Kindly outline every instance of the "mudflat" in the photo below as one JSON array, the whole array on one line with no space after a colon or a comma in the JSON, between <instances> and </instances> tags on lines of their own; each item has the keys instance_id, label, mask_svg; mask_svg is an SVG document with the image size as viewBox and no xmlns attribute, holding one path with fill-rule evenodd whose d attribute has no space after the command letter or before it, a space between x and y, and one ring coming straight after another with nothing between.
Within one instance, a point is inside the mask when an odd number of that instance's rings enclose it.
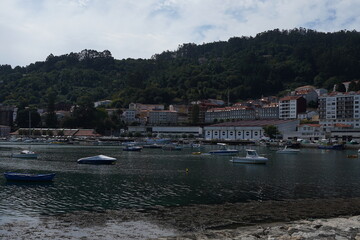
<instances>
[{"instance_id":1,"label":"mudflat","mask_svg":"<svg viewBox=\"0 0 360 240\"><path fill-rule=\"evenodd\" d=\"M348 221L343 220L343 226L350 232L343 231L342 235L351 234L352 238L358 234L358 228L354 229L359 217L350 217L360 215L360 198L335 198L333 199L311 199L234 203L229 203L210 205L196 205L169 207L158 206L142 209L130 209L98 211L81 211L51 216L43 216L23 220L14 218L2 221L0 225L0 239L34 239L38 238L45 239L120 239L215 239L224 238L229 234L235 239L245 232L252 237L251 232L266 232L271 233L272 227L277 227L277 231L283 230L289 236L288 230L294 224L306 226L307 232L316 231L322 231L323 223L318 223L316 219L328 219L345 216ZM351 225L347 227L347 221Z\"/></svg>"}]
</instances>

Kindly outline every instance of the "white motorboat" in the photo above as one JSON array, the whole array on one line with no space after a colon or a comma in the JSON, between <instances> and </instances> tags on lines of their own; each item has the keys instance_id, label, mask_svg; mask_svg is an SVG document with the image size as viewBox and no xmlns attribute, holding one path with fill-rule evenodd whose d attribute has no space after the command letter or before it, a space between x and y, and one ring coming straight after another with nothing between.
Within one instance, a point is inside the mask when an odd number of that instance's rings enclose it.
<instances>
[{"instance_id":1,"label":"white motorboat","mask_svg":"<svg viewBox=\"0 0 360 240\"><path fill-rule=\"evenodd\" d=\"M220 149L216 150L215 150L208 152L208 154L213 155L230 156L231 156L235 155L239 153L239 150L235 149L230 149L226 146L228 145L224 143L219 143L217 144L221 146Z\"/></svg>"},{"instance_id":2,"label":"white motorboat","mask_svg":"<svg viewBox=\"0 0 360 240\"><path fill-rule=\"evenodd\" d=\"M286 145L284 148L277 151L277 153L286 154L296 154L300 152L300 150L298 149L288 148Z\"/></svg>"},{"instance_id":3,"label":"white motorboat","mask_svg":"<svg viewBox=\"0 0 360 240\"><path fill-rule=\"evenodd\" d=\"M256 151L251 149L247 149L246 151L246 155L245 157L241 157L237 156L238 157L232 157L231 161L234 163L242 163L259 164L266 164L266 163L268 160L268 158L264 157L258 155Z\"/></svg>"},{"instance_id":4,"label":"white motorboat","mask_svg":"<svg viewBox=\"0 0 360 240\"><path fill-rule=\"evenodd\" d=\"M77 163L82 164L94 164L98 165L103 164L113 164L115 163L117 159L115 158L103 155L96 155L98 156L93 156L89 157L81 158L77 160Z\"/></svg>"},{"instance_id":5,"label":"white motorboat","mask_svg":"<svg viewBox=\"0 0 360 240\"><path fill-rule=\"evenodd\" d=\"M22 150L21 152L16 154L12 154L12 157L15 158L37 158L37 153L34 152L30 150Z\"/></svg>"}]
</instances>

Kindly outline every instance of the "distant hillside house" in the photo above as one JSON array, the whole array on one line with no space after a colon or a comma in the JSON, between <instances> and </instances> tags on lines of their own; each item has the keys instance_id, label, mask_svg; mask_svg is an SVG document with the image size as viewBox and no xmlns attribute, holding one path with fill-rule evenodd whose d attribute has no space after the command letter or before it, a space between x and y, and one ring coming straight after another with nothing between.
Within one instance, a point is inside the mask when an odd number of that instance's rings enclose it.
<instances>
[{"instance_id":1,"label":"distant hillside house","mask_svg":"<svg viewBox=\"0 0 360 240\"><path fill-rule=\"evenodd\" d=\"M94 107L96 108L97 107L109 107L111 105L112 101L110 100L101 100L103 101L98 101L94 103Z\"/></svg>"}]
</instances>

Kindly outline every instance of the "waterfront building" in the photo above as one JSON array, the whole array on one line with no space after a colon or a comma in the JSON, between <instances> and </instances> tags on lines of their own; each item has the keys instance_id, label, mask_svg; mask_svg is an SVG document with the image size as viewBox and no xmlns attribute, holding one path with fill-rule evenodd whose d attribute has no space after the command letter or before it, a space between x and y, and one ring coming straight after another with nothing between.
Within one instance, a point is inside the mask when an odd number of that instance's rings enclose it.
<instances>
[{"instance_id":1,"label":"waterfront building","mask_svg":"<svg viewBox=\"0 0 360 240\"><path fill-rule=\"evenodd\" d=\"M302 139L313 140L320 140L325 138L325 133L323 130L322 126L319 124L300 124L298 128L298 132L297 137Z\"/></svg>"},{"instance_id":2,"label":"waterfront building","mask_svg":"<svg viewBox=\"0 0 360 240\"><path fill-rule=\"evenodd\" d=\"M158 135L167 136L181 136L185 134L188 135L194 135L194 137L201 137L203 133L203 129L201 127L197 126L188 126L184 127L176 126L151 126L153 127L145 126L129 126L128 129L129 132L134 133L138 132L143 134L150 133Z\"/></svg>"},{"instance_id":3,"label":"waterfront building","mask_svg":"<svg viewBox=\"0 0 360 240\"><path fill-rule=\"evenodd\" d=\"M216 124L204 127L205 140L261 140L264 136L264 131L263 127L271 125L276 126L282 136L286 138L289 135L294 134L299 123L299 120L249 120L251 121L246 121L228 122Z\"/></svg>"},{"instance_id":4,"label":"waterfront building","mask_svg":"<svg viewBox=\"0 0 360 240\"><path fill-rule=\"evenodd\" d=\"M360 128L360 92L349 92L347 93L334 92L322 95L319 99L319 119L321 126L322 124L327 131L335 127L335 124L342 124L349 125L354 128Z\"/></svg>"},{"instance_id":5,"label":"waterfront building","mask_svg":"<svg viewBox=\"0 0 360 240\"><path fill-rule=\"evenodd\" d=\"M279 101L279 119L297 119L299 113L302 113L306 111L306 100L301 96L288 96L281 98Z\"/></svg>"}]
</instances>

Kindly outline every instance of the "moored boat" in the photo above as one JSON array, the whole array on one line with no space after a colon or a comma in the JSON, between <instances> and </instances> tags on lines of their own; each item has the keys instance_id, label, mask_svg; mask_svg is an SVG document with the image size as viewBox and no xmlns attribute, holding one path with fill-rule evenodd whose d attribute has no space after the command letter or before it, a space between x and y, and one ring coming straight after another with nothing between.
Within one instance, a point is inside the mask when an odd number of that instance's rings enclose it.
<instances>
[{"instance_id":1,"label":"moored boat","mask_svg":"<svg viewBox=\"0 0 360 240\"><path fill-rule=\"evenodd\" d=\"M108 165L113 164L115 163L117 159L115 158L103 155L98 155L94 156L81 158L77 160L77 163L82 164L88 164L103 165L101 164Z\"/></svg>"},{"instance_id":2,"label":"moored boat","mask_svg":"<svg viewBox=\"0 0 360 240\"><path fill-rule=\"evenodd\" d=\"M142 149L142 147L141 146L127 145L126 145L124 149L123 147L123 151L141 151Z\"/></svg>"},{"instance_id":3,"label":"moored boat","mask_svg":"<svg viewBox=\"0 0 360 240\"><path fill-rule=\"evenodd\" d=\"M213 155L230 156L235 155L239 153L239 150L235 149L230 149L226 146L228 145L224 143L219 143L216 145L220 145L221 146L220 149L216 150L211 150L213 151L208 152L208 154Z\"/></svg>"},{"instance_id":4,"label":"moored boat","mask_svg":"<svg viewBox=\"0 0 360 240\"><path fill-rule=\"evenodd\" d=\"M241 163L258 164L266 164L266 163L268 160L268 158L264 157L258 155L256 151L251 149L247 149L246 152L246 156L244 157L237 156L232 158L230 161L234 163Z\"/></svg>"},{"instance_id":5,"label":"moored boat","mask_svg":"<svg viewBox=\"0 0 360 240\"><path fill-rule=\"evenodd\" d=\"M30 150L22 150L21 152L16 154L12 154L12 157L15 158L37 158L37 153L34 152Z\"/></svg>"},{"instance_id":6,"label":"moored boat","mask_svg":"<svg viewBox=\"0 0 360 240\"><path fill-rule=\"evenodd\" d=\"M325 149L340 150L344 150L345 148L346 147L342 144L331 144L327 145L320 145L319 144L318 149Z\"/></svg>"},{"instance_id":7,"label":"moored boat","mask_svg":"<svg viewBox=\"0 0 360 240\"><path fill-rule=\"evenodd\" d=\"M5 172L4 174L5 178L9 181L15 181L34 182L43 182L52 181L55 176L55 173L43 174L37 174L23 173L9 172Z\"/></svg>"},{"instance_id":8,"label":"moored boat","mask_svg":"<svg viewBox=\"0 0 360 240\"><path fill-rule=\"evenodd\" d=\"M284 148L277 151L277 153L286 154L296 154L300 152L300 151L299 149L295 149L285 146Z\"/></svg>"}]
</instances>

